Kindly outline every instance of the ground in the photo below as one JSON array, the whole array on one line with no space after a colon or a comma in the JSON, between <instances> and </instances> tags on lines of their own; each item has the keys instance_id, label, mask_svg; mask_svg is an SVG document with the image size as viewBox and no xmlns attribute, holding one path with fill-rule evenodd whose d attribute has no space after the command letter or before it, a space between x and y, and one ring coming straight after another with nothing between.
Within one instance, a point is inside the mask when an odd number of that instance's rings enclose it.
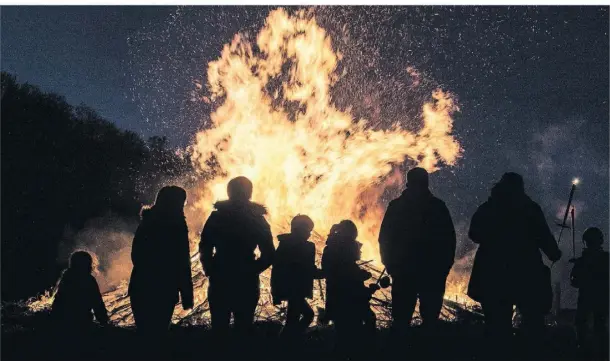
<instances>
[{"instance_id":1,"label":"ground","mask_svg":"<svg viewBox=\"0 0 610 361\"><path fill-rule=\"evenodd\" d=\"M88 344L82 341L75 342L70 336L51 331L48 327L47 317L44 313L26 314L21 308L2 305L2 360L33 360L70 359L113 360L166 359L183 360L250 359L279 360L313 360L336 359L337 355L333 352L334 330L332 326L312 327L302 342L292 345L279 338L281 324L274 322L256 323L256 336L248 343L235 343L214 341L208 327L201 326L185 327L175 327L169 332L167 352L162 352L159 343L138 344L134 328L108 327L96 330L95 342ZM424 331L419 327L414 327L411 337L400 344L400 352L394 352L389 347L389 330L379 329L375 340L367 340L365 344L354 342L367 348L370 353L358 352L354 358L382 360L406 359L411 360L488 360L481 348L483 344L483 325L478 321L466 321L443 322L431 337L424 338ZM548 335L540 353L534 357L527 357L523 352L517 328L514 346L509 350L501 350L500 355L515 359L579 360L573 329L569 323L556 323L548 328ZM77 345L86 351L80 355L77 351Z\"/></svg>"}]
</instances>

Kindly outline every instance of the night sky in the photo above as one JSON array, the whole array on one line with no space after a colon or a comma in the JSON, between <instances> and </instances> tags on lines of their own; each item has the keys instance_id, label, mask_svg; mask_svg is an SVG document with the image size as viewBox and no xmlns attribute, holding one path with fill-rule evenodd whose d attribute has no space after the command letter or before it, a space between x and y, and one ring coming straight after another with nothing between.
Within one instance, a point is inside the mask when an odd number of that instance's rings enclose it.
<instances>
[{"instance_id":1,"label":"night sky","mask_svg":"<svg viewBox=\"0 0 610 361\"><path fill-rule=\"evenodd\" d=\"M336 86L333 96L339 108L353 106L355 115L383 121L409 119L430 90L439 86L456 94L462 111L455 115L454 132L465 151L458 165L431 175L432 191L447 202L460 236L460 255L472 247L466 236L470 216L487 197L491 186L506 170L524 174L527 191L543 208L554 232L559 233L555 223L567 200L572 178L579 177L582 181L575 197L578 236L589 226L600 226L608 238L609 174L609 67L608 8L595 7L349 7L315 8L317 19L333 38L333 45L345 55L346 76ZM267 7L2 7L1 69L16 74L18 81L31 83L66 96L69 103L89 105L121 127L137 131L144 136L166 135L175 146L186 146L209 117L210 105L193 100L196 81L205 83L206 63L218 57L222 46L240 30L255 34L271 8ZM555 277L564 283L563 306L573 307L575 294L566 281L572 249L569 237L564 236L561 246L565 258L553 267ZM415 67L424 77L418 91L409 92L401 90L411 81L407 66ZM406 120L405 127L418 126Z\"/></svg>"}]
</instances>

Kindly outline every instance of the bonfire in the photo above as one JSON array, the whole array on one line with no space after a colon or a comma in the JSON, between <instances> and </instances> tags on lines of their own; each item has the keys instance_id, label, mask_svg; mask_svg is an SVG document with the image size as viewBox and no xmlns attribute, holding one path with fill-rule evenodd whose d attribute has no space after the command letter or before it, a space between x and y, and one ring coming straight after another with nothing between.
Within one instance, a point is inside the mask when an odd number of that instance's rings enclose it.
<instances>
[{"instance_id":1,"label":"bonfire","mask_svg":"<svg viewBox=\"0 0 610 361\"><path fill-rule=\"evenodd\" d=\"M420 166L432 173L443 166L455 165L461 154L461 147L452 134L452 114L459 109L452 94L441 89L434 90L423 104L413 104L420 110L418 119L399 119L373 125L365 119L354 119L349 109L339 109L332 104L331 88L343 75L336 72L343 55L333 47L331 38L310 12L298 11L291 14L281 8L271 12L255 39L239 33L222 50L220 57L207 65L207 86L197 84L202 100L213 105L210 124L198 133L187 150L191 154L200 182L188 189L187 220L191 234L192 273L195 289L195 307L187 312L176 306L173 321L178 324L208 324L207 279L200 265L198 251L199 233L215 202L226 197L226 185L232 177L247 176L254 184L253 201L266 205L273 235L285 232L291 218L298 214L306 214L316 223L313 238L319 253L323 249L326 235L333 224L343 219L352 219L359 228L359 239L363 244L363 265L377 278L382 273L377 238L385 207L382 196L386 190L403 187L404 179L399 167L407 163ZM113 322L120 326L133 325L126 281L105 293L104 298ZM442 318L455 319L457 313L473 305L464 294L465 278L454 271L450 276ZM261 275L261 294L256 320L282 321L285 308L273 305L270 294L269 269ZM389 320L391 305L390 288L375 292L372 303L381 326ZM324 281L316 282L312 307L321 311L324 306ZM53 300L52 292L30 301L29 308L35 311L47 308ZM408 131L405 124L420 123L418 132Z\"/></svg>"}]
</instances>

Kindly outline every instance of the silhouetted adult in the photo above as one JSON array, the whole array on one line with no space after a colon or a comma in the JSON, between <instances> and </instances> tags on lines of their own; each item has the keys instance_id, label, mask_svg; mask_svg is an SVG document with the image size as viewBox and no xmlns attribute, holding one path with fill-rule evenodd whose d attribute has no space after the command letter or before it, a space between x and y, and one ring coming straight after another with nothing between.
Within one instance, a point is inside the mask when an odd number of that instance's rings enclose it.
<instances>
[{"instance_id":1,"label":"silhouetted adult","mask_svg":"<svg viewBox=\"0 0 610 361\"><path fill-rule=\"evenodd\" d=\"M212 328L222 333L228 329L231 315L233 315L235 328L240 332L249 331L254 321L254 315L260 294L259 275L272 264L274 248L270 227L264 217L266 210L262 205L250 201L253 188L252 183L245 177L238 177L229 181L227 189L229 199L214 204L215 209L206 222L201 235L200 250L202 265L205 273L209 278L208 296L211 314ZM259 248L260 256L256 260L255 249Z\"/></svg>"},{"instance_id":2,"label":"silhouetted adult","mask_svg":"<svg viewBox=\"0 0 610 361\"><path fill-rule=\"evenodd\" d=\"M517 173L505 173L492 189L490 198L479 207L473 216L469 231L469 238L479 245L475 258L468 289L468 296L481 303L491 343L500 352L506 352L503 347L510 338L512 331L513 306L516 305L522 315L523 327L530 335L537 335L543 331L545 314L551 309L552 297L550 270L543 263L540 250L544 252L551 261L556 261L561 257L561 253L547 224L541 207L525 194L523 178Z\"/></svg>"},{"instance_id":3,"label":"silhouetted adult","mask_svg":"<svg viewBox=\"0 0 610 361\"><path fill-rule=\"evenodd\" d=\"M183 309L189 309L193 307L193 286L191 276L191 267L189 247L188 231L183 210L186 200L186 191L178 186L165 186L158 192L155 203L151 208L145 207L141 213L141 222L134 237L131 255L133 266L129 287L129 294L135 322L138 331L149 335L159 335L167 331L170 324L174 308L180 297Z\"/></svg>"},{"instance_id":4,"label":"silhouetted adult","mask_svg":"<svg viewBox=\"0 0 610 361\"><path fill-rule=\"evenodd\" d=\"M382 261L392 278L392 309L393 325L396 331L406 332L410 324L417 300L420 300L420 314L424 325L433 325L437 322L443 302L446 278L453 264L456 245L456 236L451 216L444 202L432 195L428 187L428 174L425 169L416 167L407 173L407 185L401 196L390 202L381 226L379 241Z\"/></svg>"}]
</instances>

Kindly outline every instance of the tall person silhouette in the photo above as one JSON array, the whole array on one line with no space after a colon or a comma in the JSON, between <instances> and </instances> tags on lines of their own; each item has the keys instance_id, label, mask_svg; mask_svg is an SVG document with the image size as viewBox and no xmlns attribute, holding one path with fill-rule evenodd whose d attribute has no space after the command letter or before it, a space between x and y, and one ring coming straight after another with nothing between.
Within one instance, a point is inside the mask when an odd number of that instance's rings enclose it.
<instances>
[{"instance_id":1,"label":"tall person silhouette","mask_svg":"<svg viewBox=\"0 0 610 361\"><path fill-rule=\"evenodd\" d=\"M202 265L205 273L209 278L208 294L211 314L212 329L223 334L228 328L232 314L236 331L243 334L251 330L260 293L259 274L271 266L275 249L269 224L264 217L266 213L265 207L251 201L253 186L250 180L245 177L238 177L231 180L227 185L228 200L216 202L213 211L204 225L199 246ZM255 258L255 251L258 247L260 254L259 258Z\"/></svg>"},{"instance_id":2,"label":"tall person silhouette","mask_svg":"<svg viewBox=\"0 0 610 361\"><path fill-rule=\"evenodd\" d=\"M490 198L478 208L472 218L469 231L469 238L479 245L475 258L468 289L468 296L481 303L483 310L492 352L497 352L501 355L506 352L512 331L513 306L517 307L524 318L522 324L533 345L544 328L544 315L550 311L552 300L550 270L543 262L540 251L544 252L552 262L560 259L561 253L549 228L541 207L525 194L523 178L518 173L505 173L492 189Z\"/></svg>"},{"instance_id":3,"label":"tall person silhouette","mask_svg":"<svg viewBox=\"0 0 610 361\"><path fill-rule=\"evenodd\" d=\"M456 236L451 216L444 202L437 198L430 192L428 174L425 169L417 167L407 172L407 185L401 196L390 202L381 226L379 240L382 261L392 278L392 314L394 330L401 334L409 329L417 299L420 301L420 313L424 326L434 326L437 322L442 306L446 279L454 261L456 245Z\"/></svg>"},{"instance_id":4,"label":"tall person silhouette","mask_svg":"<svg viewBox=\"0 0 610 361\"><path fill-rule=\"evenodd\" d=\"M170 324L174 309L180 297L183 309L189 309L193 307L193 286L191 276L191 267L189 247L188 231L183 209L186 201L186 190L176 186L169 186L161 188L157 195L155 203L152 207L144 207L141 213L141 222L134 237L131 256L133 264L129 287L129 294L137 331L144 335L157 337L161 336L167 331Z\"/></svg>"}]
</instances>

